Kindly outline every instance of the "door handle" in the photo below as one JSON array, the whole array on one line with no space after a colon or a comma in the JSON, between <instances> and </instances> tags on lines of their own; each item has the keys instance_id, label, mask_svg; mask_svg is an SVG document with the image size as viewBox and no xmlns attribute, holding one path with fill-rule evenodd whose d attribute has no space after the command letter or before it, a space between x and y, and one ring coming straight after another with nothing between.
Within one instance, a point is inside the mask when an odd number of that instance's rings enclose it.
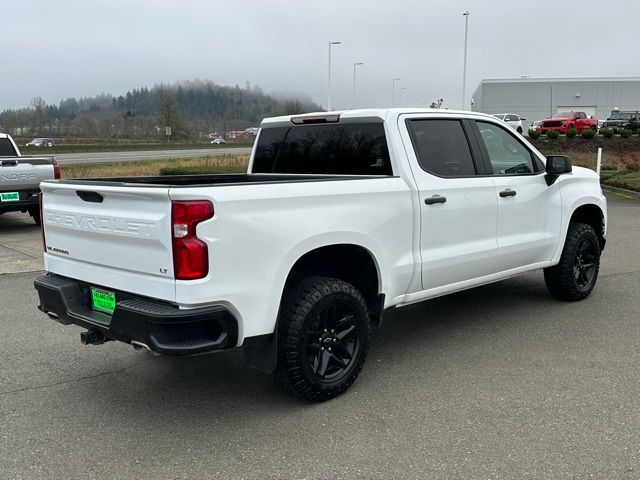
<instances>
[{"instance_id":1,"label":"door handle","mask_svg":"<svg viewBox=\"0 0 640 480\"><path fill-rule=\"evenodd\" d=\"M507 190L502 191L499 193L500 197L505 197L514 196L516 195L516 191L509 189L505 189Z\"/></svg>"},{"instance_id":2,"label":"door handle","mask_svg":"<svg viewBox=\"0 0 640 480\"><path fill-rule=\"evenodd\" d=\"M441 203L445 203L447 198L439 195L434 195L431 197L429 197L424 200L425 204L429 205Z\"/></svg>"}]
</instances>

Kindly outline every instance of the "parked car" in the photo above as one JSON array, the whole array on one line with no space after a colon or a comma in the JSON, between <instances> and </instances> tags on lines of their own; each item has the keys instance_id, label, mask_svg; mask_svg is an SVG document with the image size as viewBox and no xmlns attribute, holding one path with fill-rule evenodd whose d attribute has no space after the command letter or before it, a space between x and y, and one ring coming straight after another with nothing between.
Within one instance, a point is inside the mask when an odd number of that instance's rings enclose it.
<instances>
[{"instance_id":1,"label":"parked car","mask_svg":"<svg viewBox=\"0 0 640 480\"><path fill-rule=\"evenodd\" d=\"M55 146L53 139L49 138L34 138L34 139L27 143L26 146L43 147L51 147Z\"/></svg>"},{"instance_id":2,"label":"parked car","mask_svg":"<svg viewBox=\"0 0 640 480\"><path fill-rule=\"evenodd\" d=\"M226 142L223 137L219 137L217 138L216 138L209 143L213 144L225 144Z\"/></svg>"},{"instance_id":3,"label":"parked car","mask_svg":"<svg viewBox=\"0 0 640 480\"><path fill-rule=\"evenodd\" d=\"M542 156L526 139L489 114L432 109L382 109L283 116L263 120L246 174L198 175L43 181L43 240L46 273L35 280L40 310L62 324L76 324L88 329L80 336L85 345L117 340L161 354L190 356L243 346L248 364L274 374L285 389L313 401L324 401L344 393L357 378L366 359L372 329L381 323L384 311L544 268L546 286L553 297L574 301L586 298L594 287L606 236L607 206L595 171L572 166L567 156Z\"/></svg>"},{"instance_id":4,"label":"parked car","mask_svg":"<svg viewBox=\"0 0 640 480\"><path fill-rule=\"evenodd\" d=\"M23 157L17 145L8 134L0 133L0 214L13 211L19 211L23 213L29 213L34 220L36 224L40 225L41 220L39 204L40 182L44 180L60 178L60 169L54 157L48 156L31 156Z\"/></svg>"},{"instance_id":5,"label":"parked car","mask_svg":"<svg viewBox=\"0 0 640 480\"><path fill-rule=\"evenodd\" d=\"M504 114L494 114L493 116L501 120L502 120L519 133L523 133L523 121L526 121L526 118L522 118L518 115L514 114L506 113Z\"/></svg>"},{"instance_id":6,"label":"parked car","mask_svg":"<svg viewBox=\"0 0 640 480\"><path fill-rule=\"evenodd\" d=\"M610 116L603 124L603 128L610 128L616 133L621 130L628 129L637 132L640 127L640 112L636 111L616 111L612 111Z\"/></svg>"},{"instance_id":7,"label":"parked car","mask_svg":"<svg viewBox=\"0 0 640 480\"><path fill-rule=\"evenodd\" d=\"M544 119L539 127L539 131L544 134L549 130L554 130L558 131L562 134L566 134L567 130L573 127L578 133L585 129L590 128L597 132L598 128L598 120L587 116L585 112L572 112L560 112L549 118Z\"/></svg>"},{"instance_id":8,"label":"parked car","mask_svg":"<svg viewBox=\"0 0 640 480\"><path fill-rule=\"evenodd\" d=\"M542 122L543 121L532 121L529 129L532 130L537 130Z\"/></svg>"}]
</instances>

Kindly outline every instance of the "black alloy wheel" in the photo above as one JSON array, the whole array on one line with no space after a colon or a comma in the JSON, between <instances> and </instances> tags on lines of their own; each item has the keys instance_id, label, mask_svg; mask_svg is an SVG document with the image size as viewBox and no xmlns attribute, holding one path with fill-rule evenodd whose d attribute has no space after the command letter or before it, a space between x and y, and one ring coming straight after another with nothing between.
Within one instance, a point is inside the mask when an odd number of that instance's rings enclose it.
<instances>
[{"instance_id":1,"label":"black alloy wheel","mask_svg":"<svg viewBox=\"0 0 640 480\"><path fill-rule=\"evenodd\" d=\"M591 282L595 274L596 258L598 254L596 247L591 240L587 238L583 238L578 245L575 254L573 266L574 272L574 276L577 286L581 288L586 288Z\"/></svg>"},{"instance_id":2,"label":"black alloy wheel","mask_svg":"<svg viewBox=\"0 0 640 480\"><path fill-rule=\"evenodd\" d=\"M360 348L359 330L355 318L356 313L348 304L334 304L324 308L318 313L309 326L306 337L305 348L307 366L318 379L332 381L340 378L348 372Z\"/></svg>"}]
</instances>

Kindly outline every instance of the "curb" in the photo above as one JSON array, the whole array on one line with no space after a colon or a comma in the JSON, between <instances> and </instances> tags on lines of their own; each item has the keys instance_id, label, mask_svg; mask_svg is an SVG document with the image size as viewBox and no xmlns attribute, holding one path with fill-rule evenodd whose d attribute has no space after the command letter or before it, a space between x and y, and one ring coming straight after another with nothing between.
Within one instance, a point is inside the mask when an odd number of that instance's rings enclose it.
<instances>
[{"instance_id":1,"label":"curb","mask_svg":"<svg viewBox=\"0 0 640 480\"><path fill-rule=\"evenodd\" d=\"M628 196L640 199L640 192L613 186L607 185L606 183L602 183L601 186L603 190Z\"/></svg>"}]
</instances>

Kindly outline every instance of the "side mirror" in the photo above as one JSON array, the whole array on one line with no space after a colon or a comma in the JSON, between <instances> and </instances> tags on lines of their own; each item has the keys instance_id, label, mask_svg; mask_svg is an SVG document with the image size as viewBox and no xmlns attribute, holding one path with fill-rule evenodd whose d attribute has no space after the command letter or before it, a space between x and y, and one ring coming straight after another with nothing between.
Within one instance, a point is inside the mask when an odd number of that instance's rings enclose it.
<instances>
[{"instance_id":1,"label":"side mirror","mask_svg":"<svg viewBox=\"0 0 640 480\"><path fill-rule=\"evenodd\" d=\"M561 155L552 155L547 157L546 166L545 170L546 174L545 178L548 186L552 185L560 175L572 172L572 166L569 157Z\"/></svg>"},{"instance_id":2,"label":"side mirror","mask_svg":"<svg viewBox=\"0 0 640 480\"><path fill-rule=\"evenodd\" d=\"M520 117L521 122L522 121L526 121L526 118Z\"/></svg>"}]
</instances>

